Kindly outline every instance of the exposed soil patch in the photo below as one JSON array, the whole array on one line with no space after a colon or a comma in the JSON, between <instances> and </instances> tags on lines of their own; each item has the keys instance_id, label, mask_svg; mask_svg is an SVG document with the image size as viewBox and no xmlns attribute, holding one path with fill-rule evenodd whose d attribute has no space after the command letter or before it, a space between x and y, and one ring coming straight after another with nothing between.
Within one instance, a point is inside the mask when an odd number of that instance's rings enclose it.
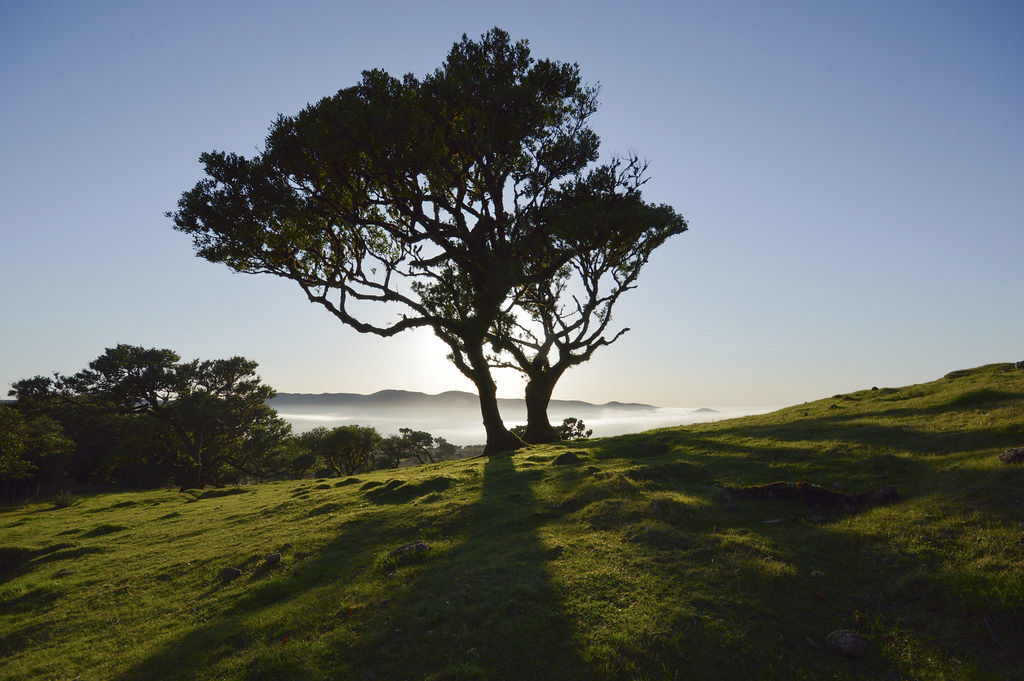
<instances>
[{"instance_id":1,"label":"exposed soil patch","mask_svg":"<svg viewBox=\"0 0 1024 681\"><path fill-rule=\"evenodd\" d=\"M889 485L879 489L852 494L802 481L796 482L774 482L766 484L744 487L725 487L719 495L719 501L729 502L732 497L744 499L758 499L791 500L838 511L851 511L891 503L899 498L899 491L893 486Z\"/></svg>"}]
</instances>

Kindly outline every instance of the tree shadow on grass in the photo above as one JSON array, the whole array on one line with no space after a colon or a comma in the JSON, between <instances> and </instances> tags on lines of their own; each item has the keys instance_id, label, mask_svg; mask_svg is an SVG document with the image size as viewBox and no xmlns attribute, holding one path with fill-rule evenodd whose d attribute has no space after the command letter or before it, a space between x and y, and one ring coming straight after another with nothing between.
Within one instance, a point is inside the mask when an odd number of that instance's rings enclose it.
<instances>
[{"instance_id":1,"label":"tree shadow on grass","mask_svg":"<svg viewBox=\"0 0 1024 681\"><path fill-rule=\"evenodd\" d=\"M709 484L748 484L803 480L826 486L841 484L850 491L863 491L889 484L896 485L904 498L935 493L1005 521L1020 521L1019 513L1014 512L1024 499L1024 468L1000 465L993 467L964 465L1019 442L1024 426L927 432L904 426L846 423L858 415L841 415L829 418L817 418L786 424L746 425L710 430L675 429L596 440L587 446L597 459L620 456L633 463L648 466L669 463L693 464L698 472L688 477L691 490Z\"/></svg>"},{"instance_id":2,"label":"tree shadow on grass","mask_svg":"<svg viewBox=\"0 0 1024 681\"><path fill-rule=\"evenodd\" d=\"M528 476L516 472L508 455L486 461L481 499L431 523L412 509L399 523L382 511L369 511L342 526L337 536L312 558L297 562L286 552L281 574L265 579L252 578L209 590L205 596L244 585L244 591L210 623L196 628L118 676L120 680L195 678L232 674L239 678L280 679L367 678L379 679L452 678L524 679L578 679L587 677L573 647L571 632L544 566L548 556L536 535ZM390 576L381 559L392 548L422 537L434 544L416 564L399 566ZM346 586L376 572L386 586L364 593L348 593ZM255 659L241 672L228 658L254 647Z\"/></svg>"},{"instance_id":3,"label":"tree shadow on grass","mask_svg":"<svg viewBox=\"0 0 1024 681\"><path fill-rule=\"evenodd\" d=\"M368 678L399 678L580 679L589 677L574 647L571 627L561 607L545 565L551 554L539 541L532 513L536 502L530 486L531 474L515 471L510 455L490 457L485 464L482 498L468 509L462 526L466 539L438 558L436 563L412 580L404 597L389 608L389 617L353 651L356 668L369 673ZM418 665L418 670L407 667L410 660Z\"/></svg>"},{"instance_id":4,"label":"tree shadow on grass","mask_svg":"<svg viewBox=\"0 0 1024 681\"><path fill-rule=\"evenodd\" d=\"M634 561L644 564L650 601L658 605L646 615L661 623L651 635L634 637L617 655L618 665L632 665L636 677L723 679L791 678L796 679L1014 678L1024 659L1024 641L1019 637L1024 615L1016 603L977 583L989 577L947 558L939 530L933 551L909 555L882 534L865 534L841 523L818 525L805 521L809 510L794 502L743 500L732 514L713 503L703 512L659 518L639 526L659 530L635 533L636 525L622 524ZM866 655L849 662L826 650L825 635L836 629L857 629L869 643ZM964 594L966 584L973 584L970 597ZM583 583L567 587L581 590Z\"/></svg>"}]
</instances>

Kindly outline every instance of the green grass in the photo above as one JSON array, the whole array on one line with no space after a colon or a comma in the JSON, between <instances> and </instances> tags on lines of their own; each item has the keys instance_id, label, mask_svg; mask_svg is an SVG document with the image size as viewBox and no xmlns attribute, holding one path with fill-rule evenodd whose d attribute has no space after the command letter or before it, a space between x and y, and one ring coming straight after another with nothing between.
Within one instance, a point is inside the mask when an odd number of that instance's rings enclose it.
<instances>
[{"instance_id":1,"label":"green grass","mask_svg":"<svg viewBox=\"0 0 1024 681\"><path fill-rule=\"evenodd\" d=\"M1024 444L1024 371L995 364L922 385L855 392L754 417L592 441L570 447L535 447L506 456L363 474L344 479L291 481L205 492L158 491L84 496L63 509L50 502L0 510L0 679L766 679L1021 679L1024 644L1024 468L998 463L999 451ZM740 500L733 509L716 502L715 487L778 481L803 480L852 492L896 484L901 501L849 515L830 514L792 502ZM811 646L839 627L857 629L869 643L866 656L850 662ZM566 449L585 451L578 466L554 466L551 459ZM391 550L419 539L430 543L430 551L391 557ZM284 554L279 568L264 568L262 557L277 550ZM239 566L243 577L223 585L220 571Z\"/></svg>"}]
</instances>

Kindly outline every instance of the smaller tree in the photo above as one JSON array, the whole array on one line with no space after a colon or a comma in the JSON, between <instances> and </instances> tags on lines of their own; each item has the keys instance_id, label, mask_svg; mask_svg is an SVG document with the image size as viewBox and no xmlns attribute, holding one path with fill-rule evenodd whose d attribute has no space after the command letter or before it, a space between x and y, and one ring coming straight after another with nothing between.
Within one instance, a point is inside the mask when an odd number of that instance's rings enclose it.
<instances>
[{"instance_id":1,"label":"smaller tree","mask_svg":"<svg viewBox=\"0 0 1024 681\"><path fill-rule=\"evenodd\" d=\"M223 481L226 476L255 472L255 458L269 453L291 430L265 402L276 393L255 375L256 363L241 357L220 360L181 362L179 354L167 349L145 348L123 344L108 349L85 369L71 376L36 377L16 383L12 393L32 404L60 401L99 415L111 413L142 416L157 420L166 427L161 442L174 461L180 484L199 487Z\"/></svg>"},{"instance_id":2,"label":"smaller tree","mask_svg":"<svg viewBox=\"0 0 1024 681\"><path fill-rule=\"evenodd\" d=\"M374 453L381 448L383 440L375 428L355 425L348 425L334 428L318 427L299 435L296 439L299 445L315 457L318 462L334 475L350 475L362 469L368 468Z\"/></svg>"},{"instance_id":3,"label":"smaller tree","mask_svg":"<svg viewBox=\"0 0 1024 681\"><path fill-rule=\"evenodd\" d=\"M420 463L435 463L434 452L435 438L426 432L404 427L399 429L399 435L389 436L382 441L380 451L390 467L397 468L404 459L414 458ZM446 442L439 438L440 442Z\"/></svg>"},{"instance_id":4,"label":"smaller tree","mask_svg":"<svg viewBox=\"0 0 1024 681\"><path fill-rule=\"evenodd\" d=\"M385 468L396 468L400 466L401 462L407 455L405 449L405 443L403 438L398 435L391 435L383 438L378 451Z\"/></svg>"},{"instance_id":5,"label":"smaller tree","mask_svg":"<svg viewBox=\"0 0 1024 681\"><path fill-rule=\"evenodd\" d=\"M74 443L67 439L59 425L47 416L42 415L25 418L16 408L0 404L0 481L9 482L33 479L38 482L58 482L63 476L63 465L68 455L73 449Z\"/></svg>"},{"instance_id":6,"label":"smaller tree","mask_svg":"<svg viewBox=\"0 0 1024 681\"><path fill-rule=\"evenodd\" d=\"M414 458L420 463L435 462L431 449L433 445L434 439L430 434L424 431L418 431L408 428L400 428L399 431L403 444L406 455Z\"/></svg>"},{"instance_id":7,"label":"smaller tree","mask_svg":"<svg viewBox=\"0 0 1024 681\"><path fill-rule=\"evenodd\" d=\"M366 467L372 456L379 446L382 439L379 433L374 428L354 425L336 427L330 431L325 439L321 455L323 461L335 475L351 475Z\"/></svg>"},{"instance_id":8,"label":"smaller tree","mask_svg":"<svg viewBox=\"0 0 1024 681\"><path fill-rule=\"evenodd\" d=\"M555 428L561 441L573 441L587 439L593 434L593 429L587 429L582 420L573 417L569 417L564 419L560 427Z\"/></svg>"},{"instance_id":9,"label":"smaller tree","mask_svg":"<svg viewBox=\"0 0 1024 681\"><path fill-rule=\"evenodd\" d=\"M458 446L449 442L444 437L434 437L434 449L436 458L440 461L449 460L455 457L459 450Z\"/></svg>"},{"instance_id":10,"label":"smaller tree","mask_svg":"<svg viewBox=\"0 0 1024 681\"><path fill-rule=\"evenodd\" d=\"M568 417L563 420L562 425L552 428L553 438L549 441L562 441L567 442L585 439L589 438L593 433L593 429L587 429L583 421L574 417ZM511 432L518 437L525 440L528 436L528 424L512 427Z\"/></svg>"}]
</instances>

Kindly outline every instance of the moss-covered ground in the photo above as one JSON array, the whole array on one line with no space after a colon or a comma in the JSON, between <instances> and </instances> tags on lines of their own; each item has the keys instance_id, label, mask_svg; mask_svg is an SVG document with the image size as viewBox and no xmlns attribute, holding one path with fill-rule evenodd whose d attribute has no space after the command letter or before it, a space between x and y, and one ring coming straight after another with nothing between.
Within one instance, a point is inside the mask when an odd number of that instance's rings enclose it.
<instances>
[{"instance_id":1,"label":"moss-covered ground","mask_svg":"<svg viewBox=\"0 0 1024 681\"><path fill-rule=\"evenodd\" d=\"M859 679L1021 679L1024 662L1024 467L1000 463L998 453L1024 443L1024 370L993 364L917 386L856 392L753 417L559 446L537 446L504 456L361 474L353 478L290 481L190 494L173 490L85 495L66 508L43 502L0 510L0 678L9 679ZM841 514L789 501L738 500L723 504L716 487L800 479L853 492L895 484L901 499L890 504ZM848 661L826 650L825 635L838 628L857 630L869 644L863 657ZM554 465L552 459L565 450L581 451L578 465ZM431 548L392 558L394 548L419 540ZM224 585L219 574L228 565L242 569L242 577ZM263 557L279 550L281 565L266 568Z\"/></svg>"}]
</instances>

